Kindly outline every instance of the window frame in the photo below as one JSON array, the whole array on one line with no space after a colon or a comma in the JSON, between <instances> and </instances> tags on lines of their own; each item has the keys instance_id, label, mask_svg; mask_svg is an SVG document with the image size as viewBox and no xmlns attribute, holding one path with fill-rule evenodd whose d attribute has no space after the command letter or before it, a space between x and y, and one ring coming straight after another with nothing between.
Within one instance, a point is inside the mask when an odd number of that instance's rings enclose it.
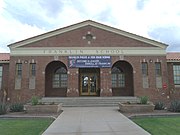
<instances>
[{"instance_id":1,"label":"window frame","mask_svg":"<svg viewBox=\"0 0 180 135\"><path fill-rule=\"evenodd\" d=\"M143 77L147 77L148 75L148 63L146 62L142 62L141 65L141 69L142 75Z\"/></svg>"},{"instance_id":2,"label":"window frame","mask_svg":"<svg viewBox=\"0 0 180 135\"><path fill-rule=\"evenodd\" d=\"M162 67L161 69L162 65L161 67L161 62L155 62L155 76L157 77L161 77L162 75ZM158 66L157 67L157 65L158 65Z\"/></svg>"},{"instance_id":3,"label":"window frame","mask_svg":"<svg viewBox=\"0 0 180 135\"><path fill-rule=\"evenodd\" d=\"M16 63L16 78L22 78L22 63Z\"/></svg>"},{"instance_id":4,"label":"window frame","mask_svg":"<svg viewBox=\"0 0 180 135\"><path fill-rule=\"evenodd\" d=\"M180 86L180 65L173 65L173 75L174 85L176 85ZM175 69L175 67L176 67L176 68ZM175 80L175 78L176 78L176 79ZM178 83L177 84L177 82L178 82Z\"/></svg>"},{"instance_id":5,"label":"window frame","mask_svg":"<svg viewBox=\"0 0 180 135\"><path fill-rule=\"evenodd\" d=\"M0 65L0 89L2 89L2 85L3 77L3 65Z\"/></svg>"},{"instance_id":6,"label":"window frame","mask_svg":"<svg viewBox=\"0 0 180 135\"><path fill-rule=\"evenodd\" d=\"M35 77L36 75L36 63L30 63L30 77Z\"/></svg>"},{"instance_id":7,"label":"window frame","mask_svg":"<svg viewBox=\"0 0 180 135\"><path fill-rule=\"evenodd\" d=\"M125 88L125 73L122 71L123 70L117 67L113 67L111 71L111 80L112 88ZM115 68L116 68L114 72L113 69Z\"/></svg>"},{"instance_id":8,"label":"window frame","mask_svg":"<svg viewBox=\"0 0 180 135\"><path fill-rule=\"evenodd\" d=\"M67 88L67 80L68 82L67 69L64 67L59 67L58 70L57 68L53 74L52 83L52 88Z\"/></svg>"}]
</instances>

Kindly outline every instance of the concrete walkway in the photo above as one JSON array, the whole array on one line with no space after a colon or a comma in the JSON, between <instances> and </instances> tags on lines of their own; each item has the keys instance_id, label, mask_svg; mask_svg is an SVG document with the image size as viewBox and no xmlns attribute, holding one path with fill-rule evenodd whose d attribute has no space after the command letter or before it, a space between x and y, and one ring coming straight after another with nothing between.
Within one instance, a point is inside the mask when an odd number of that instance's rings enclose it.
<instances>
[{"instance_id":1,"label":"concrete walkway","mask_svg":"<svg viewBox=\"0 0 180 135\"><path fill-rule=\"evenodd\" d=\"M116 107L75 107L73 108L63 108L64 111L50 126L43 134L44 135L151 135L145 131L119 112Z\"/></svg>"}]
</instances>

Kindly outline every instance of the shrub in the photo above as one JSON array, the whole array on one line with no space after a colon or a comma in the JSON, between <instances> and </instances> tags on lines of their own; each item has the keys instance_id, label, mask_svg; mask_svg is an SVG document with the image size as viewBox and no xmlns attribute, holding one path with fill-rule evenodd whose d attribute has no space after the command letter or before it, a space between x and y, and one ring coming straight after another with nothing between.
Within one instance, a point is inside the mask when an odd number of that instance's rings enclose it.
<instances>
[{"instance_id":1,"label":"shrub","mask_svg":"<svg viewBox=\"0 0 180 135\"><path fill-rule=\"evenodd\" d=\"M0 104L0 115L8 113L7 112L7 105L5 104Z\"/></svg>"},{"instance_id":2,"label":"shrub","mask_svg":"<svg viewBox=\"0 0 180 135\"><path fill-rule=\"evenodd\" d=\"M10 111L13 112L22 112L24 109L24 107L22 103L13 103L15 104L11 104L10 107Z\"/></svg>"},{"instance_id":3,"label":"shrub","mask_svg":"<svg viewBox=\"0 0 180 135\"><path fill-rule=\"evenodd\" d=\"M171 102L169 110L173 112L180 112L180 100L176 100Z\"/></svg>"},{"instance_id":4,"label":"shrub","mask_svg":"<svg viewBox=\"0 0 180 135\"><path fill-rule=\"evenodd\" d=\"M160 101L158 102L156 102L155 105L155 110L163 110L164 108L164 103Z\"/></svg>"},{"instance_id":5,"label":"shrub","mask_svg":"<svg viewBox=\"0 0 180 135\"><path fill-rule=\"evenodd\" d=\"M141 97L140 98L140 104L147 104L148 100L148 97L147 96L143 96Z\"/></svg>"},{"instance_id":6,"label":"shrub","mask_svg":"<svg viewBox=\"0 0 180 135\"><path fill-rule=\"evenodd\" d=\"M38 97L34 96L31 98L31 104L33 105L37 105L38 103Z\"/></svg>"}]
</instances>

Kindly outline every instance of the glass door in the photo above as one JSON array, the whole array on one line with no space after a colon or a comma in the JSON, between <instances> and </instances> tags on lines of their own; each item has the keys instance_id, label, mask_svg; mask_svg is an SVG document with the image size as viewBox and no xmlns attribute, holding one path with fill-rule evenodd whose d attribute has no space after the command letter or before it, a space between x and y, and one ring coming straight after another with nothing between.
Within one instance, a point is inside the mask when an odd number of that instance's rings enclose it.
<instances>
[{"instance_id":1,"label":"glass door","mask_svg":"<svg viewBox=\"0 0 180 135\"><path fill-rule=\"evenodd\" d=\"M98 86L96 85L98 85L97 80L98 82L97 74L87 73L82 73L81 76L81 81L80 79L81 84L80 87L81 91L81 95L86 95L88 96L93 95L97 95L97 90Z\"/></svg>"}]
</instances>

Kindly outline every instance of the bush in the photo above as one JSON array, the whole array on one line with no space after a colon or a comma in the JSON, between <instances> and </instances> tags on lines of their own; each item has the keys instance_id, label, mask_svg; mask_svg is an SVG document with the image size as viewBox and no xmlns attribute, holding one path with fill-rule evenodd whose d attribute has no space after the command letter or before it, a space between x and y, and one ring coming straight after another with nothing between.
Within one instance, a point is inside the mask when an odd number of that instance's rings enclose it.
<instances>
[{"instance_id":1,"label":"bush","mask_svg":"<svg viewBox=\"0 0 180 135\"><path fill-rule=\"evenodd\" d=\"M31 98L31 104L33 105L37 105L38 103L38 97L34 96Z\"/></svg>"},{"instance_id":2,"label":"bush","mask_svg":"<svg viewBox=\"0 0 180 135\"><path fill-rule=\"evenodd\" d=\"M155 105L155 110L163 110L164 108L164 103L160 101L158 102L156 102Z\"/></svg>"},{"instance_id":3,"label":"bush","mask_svg":"<svg viewBox=\"0 0 180 135\"><path fill-rule=\"evenodd\" d=\"M0 104L0 115L8 113L7 112L7 105L5 104Z\"/></svg>"},{"instance_id":4,"label":"bush","mask_svg":"<svg viewBox=\"0 0 180 135\"><path fill-rule=\"evenodd\" d=\"M148 100L148 97L147 96L143 96L141 97L140 98L140 104L147 104Z\"/></svg>"},{"instance_id":5,"label":"bush","mask_svg":"<svg viewBox=\"0 0 180 135\"><path fill-rule=\"evenodd\" d=\"M24 107L22 103L13 103L15 104L11 104L10 107L10 111L13 112L22 112L24 109Z\"/></svg>"},{"instance_id":6,"label":"bush","mask_svg":"<svg viewBox=\"0 0 180 135\"><path fill-rule=\"evenodd\" d=\"M180 112L180 100L176 100L171 102L169 110L173 112Z\"/></svg>"}]
</instances>

